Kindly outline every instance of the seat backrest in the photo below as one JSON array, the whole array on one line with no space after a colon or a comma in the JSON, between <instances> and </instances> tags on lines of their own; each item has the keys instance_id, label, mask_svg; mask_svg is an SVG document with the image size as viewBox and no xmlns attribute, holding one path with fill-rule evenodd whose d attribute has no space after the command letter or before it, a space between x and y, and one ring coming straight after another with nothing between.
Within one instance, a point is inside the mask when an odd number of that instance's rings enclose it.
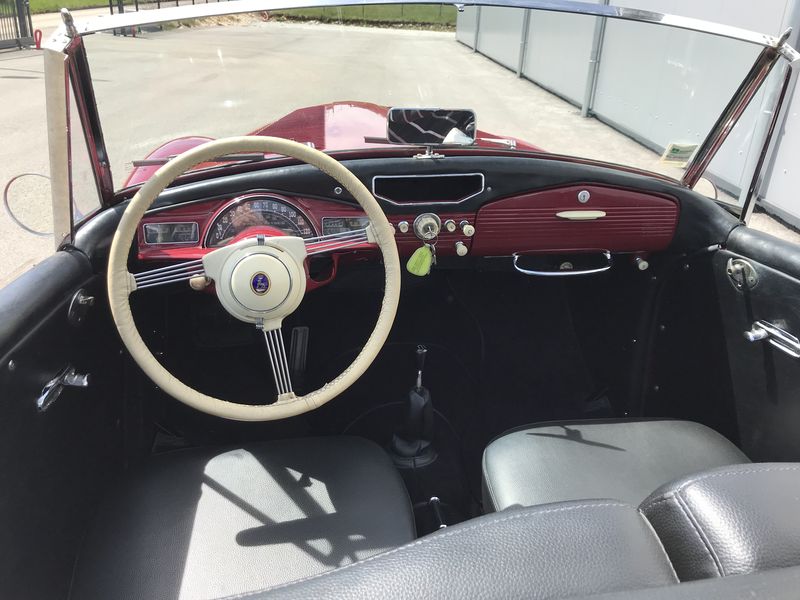
<instances>
[{"instance_id":1,"label":"seat backrest","mask_svg":"<svg viewBox=\"0 0 800 600\"><path fill-rule=\"evenodd\" d=\"M757 463L718 468L693 475L662 486L642 503L640 509L653 526L669 555L679 577L683 581L739 574L746 574L769 569L800 565L800 463Z\"/></svg>"}]
</instances>

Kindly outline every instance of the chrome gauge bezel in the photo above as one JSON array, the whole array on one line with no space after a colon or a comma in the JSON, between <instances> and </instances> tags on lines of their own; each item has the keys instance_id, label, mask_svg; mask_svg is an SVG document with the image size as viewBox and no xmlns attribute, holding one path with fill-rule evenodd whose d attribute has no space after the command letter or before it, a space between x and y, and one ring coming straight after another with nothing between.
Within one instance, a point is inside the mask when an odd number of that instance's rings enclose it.
<instances>
[{"instance_id":1,"label":"chrome gauge bezel","mask_svg":"<svg viewBox=\"0 0 800 600\"><path fill-rule=\"evenodd\" d=\"M242 203L254 200L271 200L287 206L294 210L305 219L311 231L311 238L319 235L313 221L309 217L307 213L296 204L287 198L274 193L264 192L251 192L232 199L224 204L214 213L206 227L203 237L203 248L210 248L209 243L209 239L212 234L214 227L220 216L230 209ZM216 248L221 246L212 246Z\"/></svg>"}]
</instances>

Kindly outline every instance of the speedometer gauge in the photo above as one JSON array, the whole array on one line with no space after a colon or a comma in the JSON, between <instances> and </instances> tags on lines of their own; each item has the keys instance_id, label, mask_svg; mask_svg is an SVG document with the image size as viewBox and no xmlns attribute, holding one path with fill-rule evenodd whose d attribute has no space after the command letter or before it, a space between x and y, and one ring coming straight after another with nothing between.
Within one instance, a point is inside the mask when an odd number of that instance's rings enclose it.
<instances>
[{"instance_id":1,"label":"speedometer gauge","mask_svg":"<svg viewBox=\"0 0 800 600\"><path fill-rule=\"evenodd\" d=\"M218 213L211 224L206 235L205 243L206 247L217 247L225 245L247 229L267 226L281 231L288 235L306 238L312 237L316 234L308 219L294 206L275 196L259 194L246 196L233 200Z\"/></svg>"}]
</instances>

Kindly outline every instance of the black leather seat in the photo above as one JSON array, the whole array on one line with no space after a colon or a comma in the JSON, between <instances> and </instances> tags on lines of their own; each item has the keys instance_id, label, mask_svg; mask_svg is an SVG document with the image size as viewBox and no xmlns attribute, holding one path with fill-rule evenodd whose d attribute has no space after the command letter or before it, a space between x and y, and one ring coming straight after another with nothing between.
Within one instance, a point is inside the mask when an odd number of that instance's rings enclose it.
<instances>
[{"instance_id":1,"label":"black leather seat","mask_svg":"<svg viewBox=\"0 0 800 600\"><path fill-rule=\"evenodd\" d=\"M185 450L157 456L144 468L126 480L104 504L78 558L71 595L75 599L195 599L220 598L260 590L346 565L412 541L415 537L413 514L405 487L387 455L377 445L359 438L335 437L270 442L229 450Z\"/></svg>"},{"instance_id":2,"label":"black leather seat","mask_svg":"<svg viewBox=\"0 0 800 600\"><path fill-rule=\"evenodd\" d=\"M668 482L696 472L721 466L750 462L746 456L725 438L707 427L693 422L673 420L595 420L545 423L516 429L497 438L486 448L483 458L483 485L484 507L486 511L572 500L609 497L638 505L655 489Z\"/></svg>"}]
</instances>

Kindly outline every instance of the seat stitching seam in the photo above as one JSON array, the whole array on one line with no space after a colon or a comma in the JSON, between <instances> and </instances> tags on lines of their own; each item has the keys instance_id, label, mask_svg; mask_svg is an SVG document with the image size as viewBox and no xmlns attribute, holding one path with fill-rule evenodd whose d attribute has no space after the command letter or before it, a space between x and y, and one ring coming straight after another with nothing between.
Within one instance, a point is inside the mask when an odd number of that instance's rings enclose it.
<instances>
[{"instance_id":1,"label":"seat stitching seam","mask_svg":"<svg viewBox=\"0 0 800 600\"><path fill-rule=\"evenodd\" d=\"M685 507L683 499L680 495L675 494L674 499L681 513L689 523L692 529L700 540L706 552L713 563L719 576L724 576L724 573L718 558L714 552L712 546L707 540L698 524L691 518L691 512L687 505Z\"/></svg>"},{"instance_id":2,"label":"seat stitching seam","mask_svg":"<svg viewBox=\"0 0 800 600\"><path fill-rule=\"evenodd\" d=\"M388 556L406 550L450 537L460 535L486 527L527 517L570 511L585 508L598 508L617 507L632 508L628 504L616 502L604 503L583 504L553 509L528 511L523 513L519 513L499 519L494 519L462 529L424 538L386 552L374 555L366 559L354 562L323 573L285 583L280 585L247 592L240 594L222 597L216 600L234 600L254 595L266 591L276 590L296 584L310 581L337 573L352 567L370 562L378 558Z\"/></svg>"},{"instance_id":3,"label":"seat stitching seam","mask_svg":"<svg viewBox=\"0 0 800 600\"><path fill-rule=\"evenodd\" d=\"M787 471L795 471L800 470L800 467L795 466L791 467L775 467L753 468L745 470L728 471L717 473L710 473L701 475L693 478L683 483L677 488L676 492L681 492L687 487L695 483L708 479L746 474Z\"/></svg>"},{"instance_id":4,"label":"seat stitching seam","mask_svg":"<svg viewBox=\"0 0 800 600\"><path fill-rule=\"evenodd\" d=\"M653 500L642 505L640 509L645 513L654 507L664 503L668 502L672 499L671 496L674 492L669 492Z\"/></svg>"}]
</instances>

